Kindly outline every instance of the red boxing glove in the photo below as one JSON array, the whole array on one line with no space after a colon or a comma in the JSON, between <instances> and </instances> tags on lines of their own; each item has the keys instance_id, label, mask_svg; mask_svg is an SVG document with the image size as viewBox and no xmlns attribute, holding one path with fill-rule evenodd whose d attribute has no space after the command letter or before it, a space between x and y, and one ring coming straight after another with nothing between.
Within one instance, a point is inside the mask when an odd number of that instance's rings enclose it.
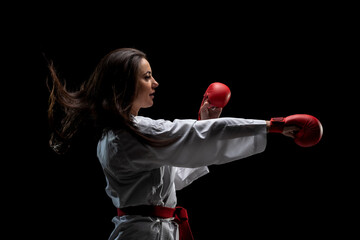
<instances>
[{"instance_id":1,"label":"red boxing glove","mask_svg":"<svg viewBox=\"0 0 360 240\"><path fill-rule=\"evenodd\" d=\"M222 108L226 106L229 101L231 96L231 92L229 88L224 84L217 82L213 82L215 83L210 84L205 93L202 101L201 106L203 106L205 100L208 99L209 104L210 102L211 107L215 107ZM199 111L199 120L200 118L200 109Z\"/></svg>"},{"instance_id":2,"label":"red boxing glove","mask_svg":"<svg viewBox=\"0 0 360 240\"><path fill-rule=\"evenodd\" d=\"M203 103L207 97L209 102L212 106L213 106L221 108L225 107L229 101L231 94L231 92L229 88L224 84L217 82L215 82L210 85L209 86L204 95L203 101Z\"/></svg>"},{"instance_id":3,"label":"red boxing glove","mask_svg":"<svg viewBox=\"0 0 360 240\"><path fill-rule=\"evenodd\" d=\"M318 119L313 116L305 114L295 114L285 118L279 117L281 118L272 118L270 121L270 125L269 132L278 133L282 133L285 126L295 125L301 128L295 135L295 139L294 140L296 144L302 147L310 147L315 145L321 140L323 133L323 129L321 123Z\"/></svg>"}]
</instances>

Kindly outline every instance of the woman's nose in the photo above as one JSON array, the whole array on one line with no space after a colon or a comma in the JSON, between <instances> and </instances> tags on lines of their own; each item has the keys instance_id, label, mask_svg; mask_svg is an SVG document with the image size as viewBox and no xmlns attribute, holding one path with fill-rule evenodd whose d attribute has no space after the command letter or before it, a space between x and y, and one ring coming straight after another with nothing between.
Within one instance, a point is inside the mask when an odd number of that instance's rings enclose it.
<instances>
[{"instance_id":1,"label":"woman's nose","mask_svg":"<svg viewBox=\"0 0 360 240\"><path fill-rule=\"evenodd\" d=\"M153 82L152 86L153 88L157 88L159 85L159 84L153 77Z\"/></svg>"}]
</instances>

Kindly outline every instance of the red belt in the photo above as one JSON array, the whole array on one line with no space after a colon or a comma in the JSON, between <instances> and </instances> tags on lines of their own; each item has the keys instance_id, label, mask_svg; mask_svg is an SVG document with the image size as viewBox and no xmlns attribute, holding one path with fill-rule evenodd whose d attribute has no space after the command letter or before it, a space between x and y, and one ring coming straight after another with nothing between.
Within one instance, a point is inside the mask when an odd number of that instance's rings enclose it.
<instances>
[{"instance_id":1,"label":"red belt","mask_svg":"<svg viewBox=\"0 0 360 240\"><path fill-rule=\"evenodd\" d=\"M140 206L134 206L118 209L117 208L118 216L131 215L138 215L155 217L162 218L170 218L174 217L174 221L179 225L179 240L192 240L194 239L189 225L187 212L185 208L179 206L175 208L171 208L159 206L142 205Z\"/></svg>"}]
</instances>

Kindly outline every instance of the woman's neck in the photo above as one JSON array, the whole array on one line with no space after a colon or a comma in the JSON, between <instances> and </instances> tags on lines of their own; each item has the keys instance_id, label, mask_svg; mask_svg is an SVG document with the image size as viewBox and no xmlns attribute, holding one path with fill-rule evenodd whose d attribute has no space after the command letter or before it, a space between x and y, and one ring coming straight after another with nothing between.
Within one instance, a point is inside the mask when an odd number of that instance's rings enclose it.
<instances>
[{"instance_id":1,"label":"woman's neck","mask_svg":"<svg viewBox=\"0 0 360 240\"><path fill-rule=\"evenodd\" d=\"M132 107L131 112L130 110L131 115L136 116L138 116L138 111L139 113L140 108Z\"/></svg>"}]
</instances>

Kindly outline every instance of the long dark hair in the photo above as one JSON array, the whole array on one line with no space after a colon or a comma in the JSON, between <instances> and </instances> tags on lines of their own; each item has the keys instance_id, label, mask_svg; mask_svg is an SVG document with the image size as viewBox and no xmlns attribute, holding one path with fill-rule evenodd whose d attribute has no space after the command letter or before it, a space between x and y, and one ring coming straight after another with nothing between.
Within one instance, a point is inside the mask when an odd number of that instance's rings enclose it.
<instances>
[{"instance_id":1,"label":"long dark hair","mask_svg":"<svg viewBox=\"0 0 360 240\"><path fill-rule=\"evenodd\" d=\"M88 81L82 84L79 90L75 91L69 91L66 87L66 83L62 83L59 78L53 63L49 62L49 68L52 81L52 87L48 84L50 92L48 112L48 116L51 133L49 144L54 151L59 154L66 153L74 139L84 134L91 135L94 139L98 139L101 135L104 129L125 129L142 141L155 146L162 145L161 141L153 139L140 133L132 121L131 109L136 94L137 84L136 77L140 61L146 57L145 53L136 49L130 48L120 48L109 53L101 59Z\"/></svg>"}]
</instances>

